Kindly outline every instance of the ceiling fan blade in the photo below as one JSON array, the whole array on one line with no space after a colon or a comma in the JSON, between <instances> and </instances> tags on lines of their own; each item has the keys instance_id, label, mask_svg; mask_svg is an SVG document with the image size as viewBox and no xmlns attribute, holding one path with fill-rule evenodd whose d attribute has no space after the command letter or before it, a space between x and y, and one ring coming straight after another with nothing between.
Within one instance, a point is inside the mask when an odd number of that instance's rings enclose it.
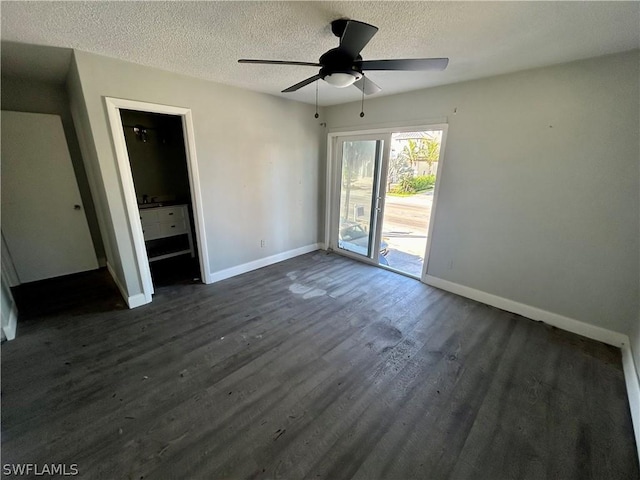
<instances>
[{"instance_id":1,"label":"ceiling fan blade","mask_svg":"<svg viewBox=\"0 0 640 480\"><path fill-rule=\"evenodd\" d=\"M367 77L364 76L359 80L352 84L360 90L363 91L365 95L369 95L377 93L383 90L379 86Z\"/></svg>"},{"instance_id":2,"label":"ceiling fan blade","mask_svg":"<svg viewBox=\"0 0 640 480\"><path fill-rule=\"evenodd\" d=\"M356 62L356 65L360 67L362 71L379 70L421 71L438 71L443 70L447 67L449 60L448 58L424 58L422 59L401 59L379 60L369 60Z\"/></svg>"},{"instance_id":3,"label":"ceiling fan blade","mask_svg":"<svg viewBox=\"0 0 640 480\"><path fill-rule=\"evenodd\" d=\"M362 22L352 20L348 20L340 40L340 49L348 53L351 57L355 59L376 33L378 31L378 27Z\"/></svg>"},{"instance_id":4,"label":"ceiling fan blade","mask_svg":"<svg viewBox=\"0 0 640 480\"><path fill-rule=\"evenodd\" d=\"M304 62L291 61L271 60L246 59L245 59L239 59L237 63L258 64L269 64L284 65L307 66L321 67L322 65L318 63Z\"/></svg>"},{"instance_id":5,"label":"ceiling fan blade","mask_svg":"<svg viewBox=\"0 0 640 480\"><path fill-rule=\"evenodd\" d=\"M301 88L321 78L320 75L315 75L302 81L282 91L282 93L288 93L296 91Z\"/></svg>"}]
</instances>

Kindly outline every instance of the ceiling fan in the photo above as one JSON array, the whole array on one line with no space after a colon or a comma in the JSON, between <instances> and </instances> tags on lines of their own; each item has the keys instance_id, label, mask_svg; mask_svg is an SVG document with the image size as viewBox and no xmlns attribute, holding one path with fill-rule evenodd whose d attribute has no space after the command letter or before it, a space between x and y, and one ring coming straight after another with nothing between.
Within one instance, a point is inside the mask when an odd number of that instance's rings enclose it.
<instances>
[{"instance_id":1,"label":"ceiling fan","mask_svg":"<svg viewBox=\"0 0 640 480\"><path fill-rule=\"evenodd\" d=\"M328 51L322 55L317 63L292 61L272 60L240 59L238 63L288 65L320 67L319 73L285 89L282 93L293 92L320 79L336 87L342 88L353 85L367 95L378 93L382 89L368 78L365 79L364 72L377 70L416 71L444 70L447 66L449 59L445 58L363 60L360 53L378 31L378 27L363 22L347 19L338 19L330 23L333 34L340 38L339 46Z\"/></svg>"}]
</instances>

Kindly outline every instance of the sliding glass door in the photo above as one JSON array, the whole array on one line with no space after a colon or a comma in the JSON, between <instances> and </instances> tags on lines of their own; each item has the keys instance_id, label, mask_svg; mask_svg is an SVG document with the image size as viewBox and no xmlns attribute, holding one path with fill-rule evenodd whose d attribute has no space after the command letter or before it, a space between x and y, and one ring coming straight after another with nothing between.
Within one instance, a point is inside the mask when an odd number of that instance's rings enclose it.
<instances>
[{"instance_id":1,"label":"sliding glass door","mask_svg":"<svg viewBox=\"0 0 640 480\"><path fill-rule=\"evenodd\" d=\"M380 191L382 166L385 148L385 138L370 136L344 137L337 142L337 148L339 171L338 224L335 232L337 249L365 258L377 263L380 243L378 229L379 225L378 216L382 209Z\"/></svg>"},{"instance_id":2,"label":"sliding glass door","mask_svg":"<svg viewBox=\"0 0 640 480\"><path fill-rule=\"evenodd\" d=\"M445 143L446 125L441 124L409 129L390 129L368 134L333 134L331 146L332 156L330 175L331 185L327 225L329 246L340 253L377 265L419 278L426 274L436 197L436 185Z\"/></svg>"}]
</instances>

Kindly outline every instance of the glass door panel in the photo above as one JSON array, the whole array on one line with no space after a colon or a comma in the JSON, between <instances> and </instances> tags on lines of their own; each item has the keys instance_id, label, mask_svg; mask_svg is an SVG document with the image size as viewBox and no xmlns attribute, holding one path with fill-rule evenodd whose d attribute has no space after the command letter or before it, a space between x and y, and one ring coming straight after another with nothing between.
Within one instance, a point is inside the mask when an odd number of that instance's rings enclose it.
<instances>
[{"instance_id":1,"label":"glass door panel","mask_svg":"<svg viewBox=\"0 0 640 480\"><path fill-rule=\"evenodd\" d=\"M432 206L434 201L434 192L443 136L443 129L434 129L393 133L391 137L390 154L387 169L387 179L383 194L385 209L380 221L382 228L382 244L386 249L386 256L380 261L395 270L420 278L422 275L430 226Z\"/></svg>"},{"instance_id":2,"label":"glass door panel","mask_svg":"<svg viewBox=\"0 0 640 480\"><path fill-rule=\"evenodd\" d=\"M377 139L371 140L345 140L341 142L341 169L338 238L337 246L341 249L373 259L378 258L373 247L375 243L376 205L378 194L378 173L380 169L380 161L382 149L382 141Z\"/></svg>"}]
</instances>

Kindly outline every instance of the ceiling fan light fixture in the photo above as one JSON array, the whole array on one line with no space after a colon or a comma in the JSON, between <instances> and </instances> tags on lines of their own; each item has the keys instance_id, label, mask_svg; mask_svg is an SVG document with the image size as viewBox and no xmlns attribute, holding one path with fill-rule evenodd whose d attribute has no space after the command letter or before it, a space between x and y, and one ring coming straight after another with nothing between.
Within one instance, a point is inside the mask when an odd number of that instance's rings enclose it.
<instances>
[{"instance_id":1,"label":"ceiling fan light fixture","mask_svg":"<svg viewBox=\"0 0 640 480\"><path fill-rule=\"evenodd\" d=\"M323 79L329 84L338 88L344 88L349 86L353 84L363 76L358 72L351 72L347 73L343 72L336 72L326 75Z\"/></svg>"}]
</instances>

